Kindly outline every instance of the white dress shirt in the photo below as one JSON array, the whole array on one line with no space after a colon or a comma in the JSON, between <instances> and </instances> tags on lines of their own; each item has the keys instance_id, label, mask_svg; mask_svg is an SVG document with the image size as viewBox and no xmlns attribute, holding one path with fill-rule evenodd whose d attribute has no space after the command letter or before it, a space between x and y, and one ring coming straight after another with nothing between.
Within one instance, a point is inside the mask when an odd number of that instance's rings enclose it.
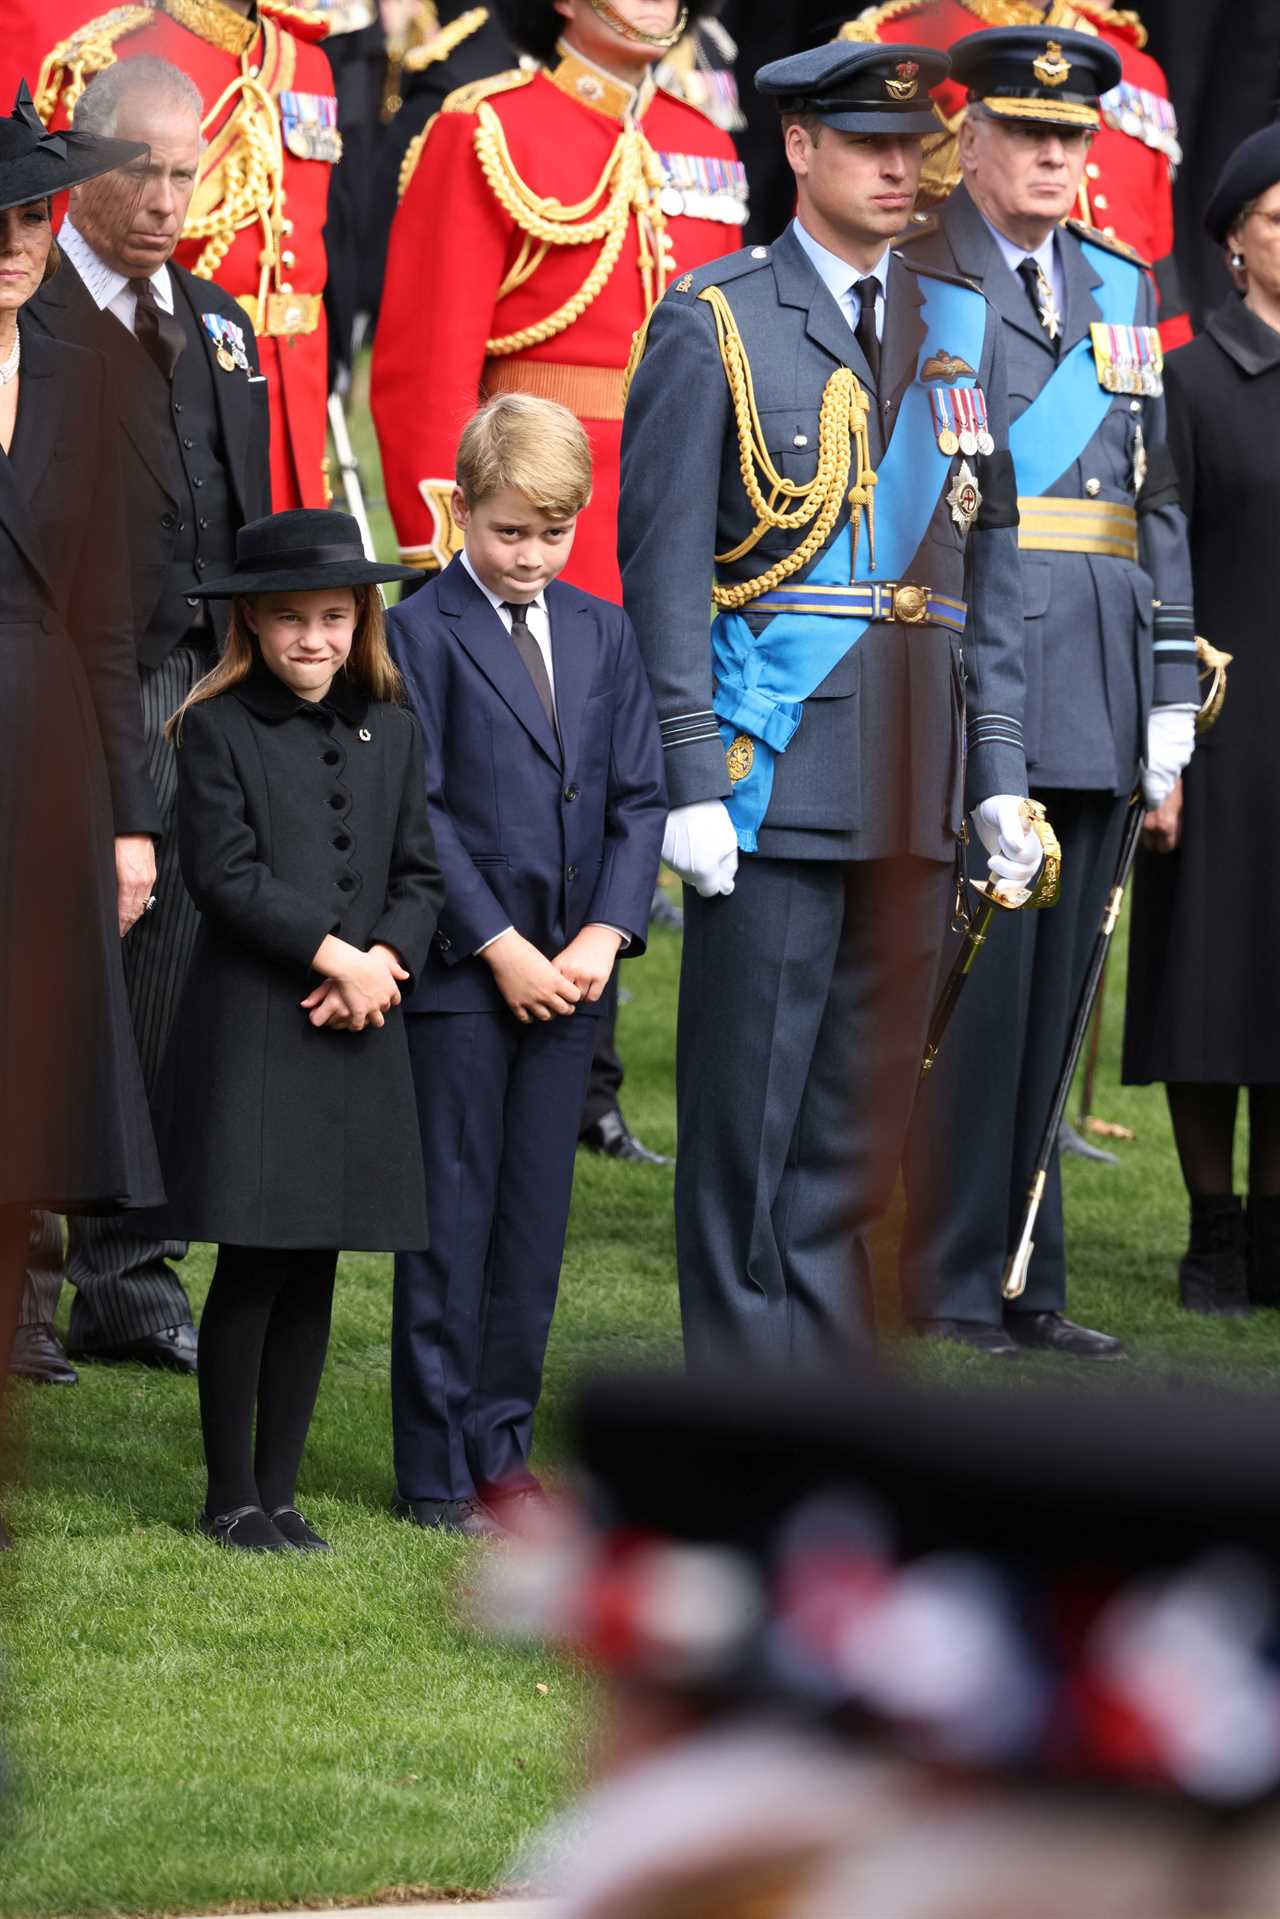
<instances>
[{"instance_id":1,"label":"white dress shirt","mask_svg":"<svg viewBox=\"0 0 1280 1919\"><path fill-rule=\"evenodd\" d=\"M553 711L556 707L555 679L551 645L550 620L544 593L539 593L527 605L527 625L543 659L551 691ZM464 547L459 554L462 566L478 589L493 608L509 635L512 630L512 618L506 602L479 578ZM510 925L474 950L477 955L481 953L498 938L515 929ZM621 942L620 951L630 944L630 937L623 929L610 926L608 930L616 932Z\"/></svg>"},{"instance_id":2,"label":"white dress shirt","mask_svg":"<svg viewBox=\"0 0 1280 1919\"><path fill-rule=\"evenodd\" d=\"M58 245L78 274L99 310L111 312L131 333L135 332L136 296L129 286L129 276L119 272L105 263L76 228L68 215L64 220L58 234ZM150 277L159 309L171 315L175 312L172 280L167 265L162 263L150 276L136 275L135 278Z\"/></svg>"},{"instance_id":3,"label":"white dress shirt","mask_svg":"<svg viewBox=\"0 0 1280 1919\"><path fill-rule=\"evenodd\" d=\"M827 287L851 329L856 331L861 310L860 297L855 290L862 278L875 278L878 288L875 307L876 339L883 340L890 249L888 245L875 265L864 274L815 240L796 217L791 225L796 238L820 278Z\"/></svg>"},{"instance_id":4,"label":"white dress shirt","mask_svg":"<svg viewBox=\"0 0 1280 1919\"><path fill-rule=\"evenodd\" d=\"M1010 240L983 215L984 221L1011 272L1018 278L1020 265L1027 258L1033 259L1047 278L1052 289L1055 304L1065 323L1065 306L1066 296L1065 277L1059 249L1056 243L1056 229L1052 229L1037 249L1029 250Z\"/></svg>"}]
</instances>

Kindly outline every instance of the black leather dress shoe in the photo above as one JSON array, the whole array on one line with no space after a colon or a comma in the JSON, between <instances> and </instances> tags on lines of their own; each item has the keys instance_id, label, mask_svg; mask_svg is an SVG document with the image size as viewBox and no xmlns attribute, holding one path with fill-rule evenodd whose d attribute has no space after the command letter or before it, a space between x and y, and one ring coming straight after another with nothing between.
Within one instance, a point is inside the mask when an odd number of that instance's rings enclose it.
<instances>
[{"instance_id":1,"label":"black leather dress shoe","mask_svg":"<svg viewBox=\"0 0 1280 1919\"><path fill-rule=\"evenodd\" d=\"M672 1160L647 1148L630 1132L620 1111L615 1108L581 1132L579 1143L589 1151L619 1160L661 1165L673 1164Z\"/></svg>"},{"instance_id":2,"label":"black leather dress shoe","mask_svg":"<svg viewBox=\"0 0 1280 1919\"><path fill-rule=\"evenodd\" d=\"M290 1543L267 1516L259 1505L246 1504L215 1516L203 1510L197 1521L198 1531L219 1545L236 1550L257 1552L290 1550Z\"/></svg>"},{"instance_id":3,"label":"black leather dress shoe","mask_svg":"<svg viewBox=\"0 0 1280 1919\"><path fill-rule=\"evenodd\" d=\"M984 1355L1008 1357L1017 1355L1018 1347L1002 1326L968 1320L943 1318L925 1320L919 1323L918 1330L923 1338L959 1344Z\"/></svg>"},{"instance_id":4,"label":"black leather dress shoe","mask_svg":"<svg viewBox=\"0 0 1280 1919\"><path fill-rule=\"evenodd\" d=\"M1011 1312L1005 1316L1005 1325L1011 1337L1024 1350L1051 1352L1078 1358L1112 1360L1128 1357L1123 1344L1115 1337L1077 1325L1058 1312Z\"/></svg>"},{"instance_id":5,"label":"black leather dress shoe","mask_svg":"<svg viewBox=\"0 0 1280 1919\"><path fill-rule=\"evenodd\" d=\"M8 1369L10 1375L46 1385L72 1385L77 1383L78 1376L52 1326L46 1321L19 1326L10 1351Z\"/></svg>"},{"instance_id":6,"label":"black leather dress shoe","mask_svg":"<svg viewBox=\"0 0 1280 1919\"><path fill-rule=\"evenodd\" d=\"M268 1518L290 1547L304 1551L332 1552L332 1546L311 1527L309 1523L295 1506L282 1506L271 1511Z\"/></svg>"},{"instance_id":7,"label":"black leather dress shoe","mask_svg":"<svg viewBox=\"0 0 1280 1919\"><path fill-rule=\"evenodd\" d=\"M475 1497L446 1501L423 1499L409 1499L398 1496L391 1507L392 1515L429 1530L440 1530L478 1539L502 1537L504 1530Z\"/></svg>"},{"instance_id":8,"label":"black leather dress shoe","mask_svg":"<svg viewBox=\"0 0 1280 1919\"><path fill-rule=\"evenodd\" d=\"M74 1356L80 1363L123 1364L138 1364L194 1376L197 1370L197 1333L193 1324L186 1324L161 1330L136 1340L103 1349L87 1350L77 1348Z\"/></svg>"}]
</instances>

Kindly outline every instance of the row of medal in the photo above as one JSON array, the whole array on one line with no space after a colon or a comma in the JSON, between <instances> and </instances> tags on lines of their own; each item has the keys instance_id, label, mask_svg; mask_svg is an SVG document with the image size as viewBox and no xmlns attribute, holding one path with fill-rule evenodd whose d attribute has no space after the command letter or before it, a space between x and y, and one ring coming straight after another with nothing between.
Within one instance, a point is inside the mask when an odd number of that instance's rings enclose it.
<instances>
[{"instance_id":1,"label":"row of medal","mask_svg":"<svg viewBox=\"0 0 1280 1919\"><path fill-rule=\"evenodd\" d=\"M959 453L969 458L977 454L989 455L995 451L994 439L990 432L986 399L981 387L935 387L929 390L935 433L939 450L949 459Z\"/></svg>"},{"instance_id":2,"label":"row of medal","mask_svg":"<svg viewBox=\"0 0 1280 1919\"><path fill-rule=\"evenodd\" d=\"M290 153L300 159L314 159L335 165L342 157L342 138L337 126L337 100L335 96L283 90L277 95L284 142Z\"/></svg>"},{"instance_id":3,"label":"row of medal","mask_svg":"<svg viewBox=\"0 0 1280 1919\"><path fill-rule=\"evenodd\" d=\"M659 205L668 218L681 215L737 226L745 224L749 216L746 170L742 163L709 156L678 153L657 153L664 180L659 196Z\"/></svg>"},{"instance_id":4,"label":"row of medal","mask_svg":"<svg viewBox=\"0 0 1280 1919\"><path fill-rule=\"evenodd\" d=\"M1098 381L1108 393L1155 397L1163 392L1163 355L1158 330L1154 327L1114 325L1095 321L1090 328L1094 358Z\"/></svg>"},{"instance_id":5,"label":"row of medal","mask_svg":"<svg viewBox=\"0 0 1280 1919\"><path fill-rule=\"evenodd\" d=\"M1122 82L1102 96L1101 109L1106 126L1142 141L1146 145L1165 154L1173 168L1183 160L1175 113L1171 101L1126 81Z\"/></svg>"},{"instance_id":6,"label":"row of medal","mask_svg":"<svg viewBox=\"0 0 1280 1919\"><path fill-rule=\"evenodd\" d=\"M216 360L222 370L230 372L238 369L247 373L251 371L243 328L217 312L206 312L201 315L202 323L214 343Z\"/></svg>"}]
</instances>

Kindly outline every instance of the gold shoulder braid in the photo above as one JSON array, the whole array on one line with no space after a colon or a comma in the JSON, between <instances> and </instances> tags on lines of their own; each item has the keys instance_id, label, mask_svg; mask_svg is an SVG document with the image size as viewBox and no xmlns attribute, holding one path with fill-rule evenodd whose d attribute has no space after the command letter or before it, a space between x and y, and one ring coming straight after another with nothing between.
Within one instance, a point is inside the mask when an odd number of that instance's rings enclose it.
<instances>
[{"instance_id":1,"label":"gold shoulder braid","mask_svg":"<svg viewBox=\"0 0 1280 1919\"><path fill-rule=\"evenodd\" d=\"M116 62L115 41L146 25L154 14L150 5L123 5L91 21L54 46L42 64L35 89L35 107L46 124L51 121L61 101L69 118L90 79Z\"/></svg>"},{"instance_id":2,"label":"gold shoulder braid","mask_svg":"<svg viewBox=\"0 0 1280 1919\"><path fill-rule=\"evenodd\" d=\"M157 0L157 10L164 12L186 29L220 50L238 57L248 52L257 38L257 22L217 0Z\"/></svg>"},{"instance_id":3,"label":"gold shoulder braid","mask_svg":"<svg viewBox=\"0 0 1280 1919\"><path fill-rule=\"evenodd\" d=\"M850 368L836 368L826 383L821 400L817 473L812 481L802 486L777 473L764 443L747 353L727 298L719 287L709 286L696 295L712 308L722 361L733 404L739 449L739 468L746 496L758 519L751 533L733 549L715 555L718 564L732 563L754 549L767 530L798 530L813 521L810 531L791 553L752 580L713 587L713 601L721 608L737 608L773 588L805 566L825 545L847 500L852 511L851 550L856 556L861 514L866 509L871 563L874 567L874 488L878 479L871 466L867 428L869 405L865 391ZM854 453L858 456L856 478L849 487ZM778 504L786 499L797 503L789 507ZM770 488L766 498L760 479Z\"/></svg>"},{"instance_id":4,"label":"gold shoulder braid","mask_svg":"<svg viewBox=\"0 0 1280 1919\"><path fill-rule=\"evenodd\" d=\"M486 99L476 105L475 153L490 190L522 235L519 251L496 295L499 301L531 278L553 247L601 245L596 262L575 294L543 320L485 342L489 357L503 357L556 337L577 321L607 285L623 249L633 215L636 222L644 310L647 316L666 289L670 258L659 197L664 183L660 162L639 127L623 126L599 179L584 200L568 205L536 193L520 176L511 157L501 119Z\"/></svg>"}]
</instances>

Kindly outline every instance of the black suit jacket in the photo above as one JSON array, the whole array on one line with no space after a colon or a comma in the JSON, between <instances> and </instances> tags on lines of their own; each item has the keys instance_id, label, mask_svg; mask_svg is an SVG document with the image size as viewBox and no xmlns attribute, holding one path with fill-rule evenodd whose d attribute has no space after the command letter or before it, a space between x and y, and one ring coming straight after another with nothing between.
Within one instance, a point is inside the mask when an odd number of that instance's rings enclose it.
<instances>
[{"instance_id":1,"label":"black suit jacket","mask_svg":"<svg viewBox=\"0 0 1280 1919\"><path fill-rule=\"evenodd\" d=\"M168 409L156 403L153 380L139 378L139 345L113 314L99 309L68 260L26 310L53 337L93 349L108 362L108 391L120 430L118 437L126 507L130 581L138 662L152 667L165 658L191 625L191 610L184 596L162 592L177 544L185 484ZM271 512L267 387L259 372L256 339L245 311L216 285L200 280L171 260L168 264L176 301L186 301L212 368L212 380L228 465L229 490L239 525ZM215 345L198 318L202 312L218 312L243 328L252 373L228 375L214 361Z\"/></svg>"}]
</instances>

